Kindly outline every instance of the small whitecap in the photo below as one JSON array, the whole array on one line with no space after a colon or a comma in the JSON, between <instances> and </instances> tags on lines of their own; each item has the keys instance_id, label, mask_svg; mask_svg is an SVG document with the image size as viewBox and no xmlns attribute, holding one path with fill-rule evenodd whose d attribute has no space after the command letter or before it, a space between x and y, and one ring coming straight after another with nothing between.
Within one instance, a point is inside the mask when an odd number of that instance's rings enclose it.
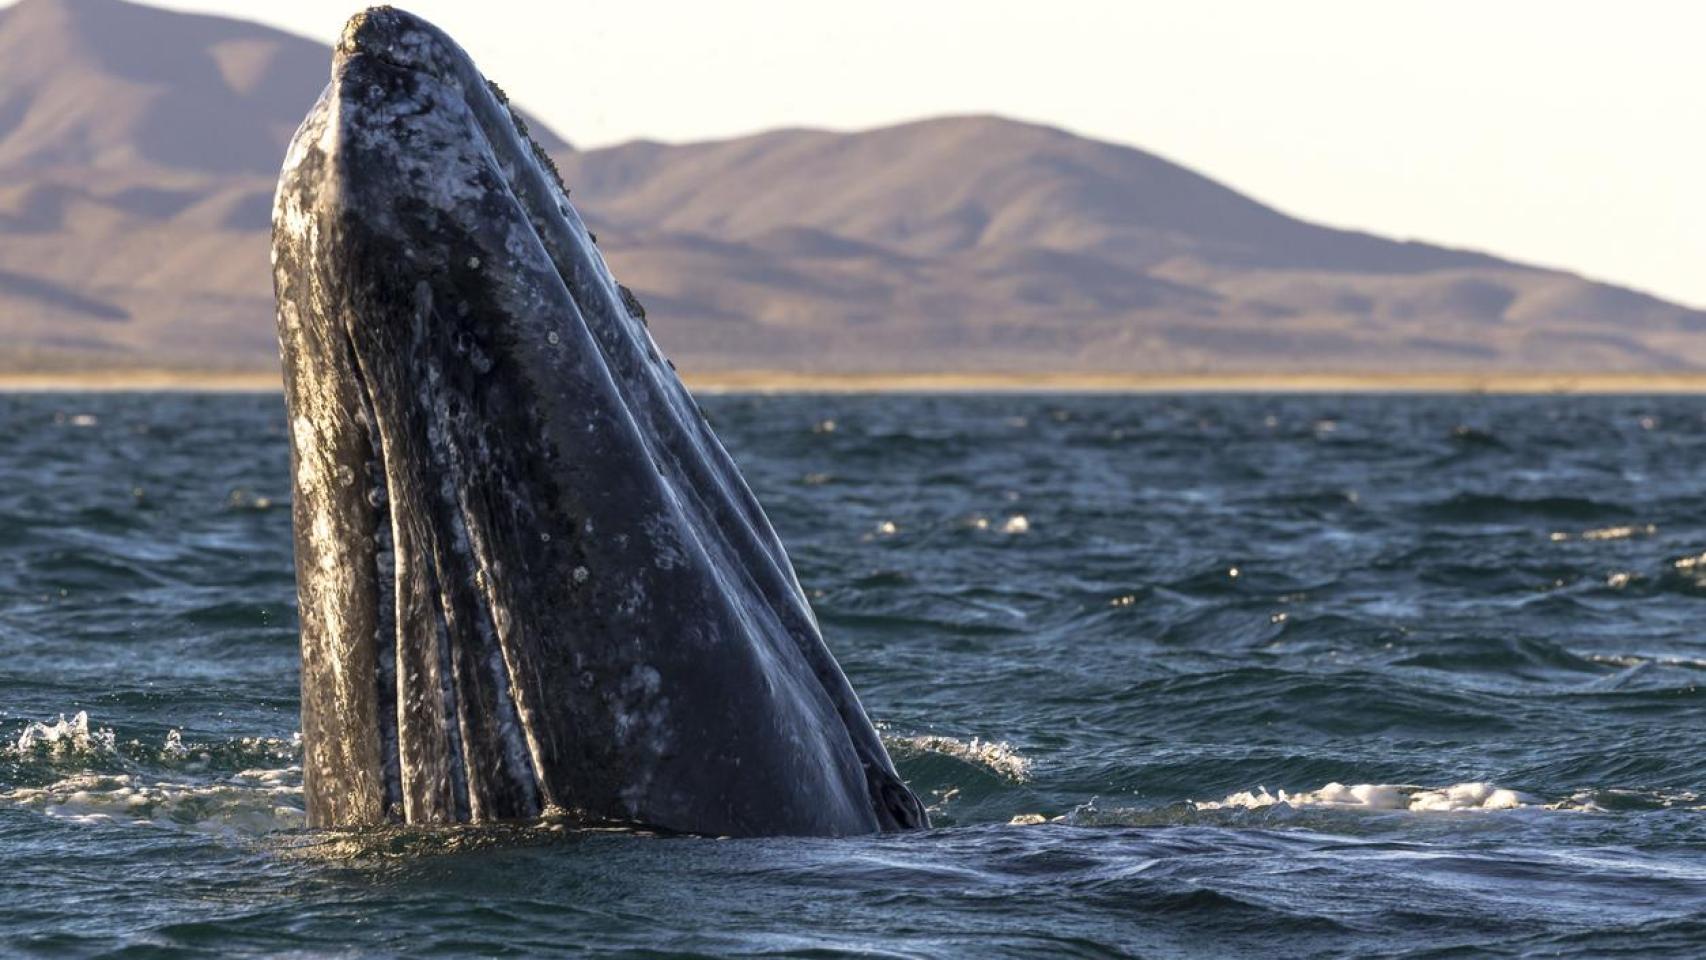
<instances>
[{"instance_id":1,"label":"small whitecap","mask_svg":"<svg viewBox=\"0 0 1706 960\"><path fill-rule=\"evenodd\" d=\"M899 531L898 527L893 521L885 520L877 524L876 529L876 533L881 536L895 536Z\"/></svg>"},{"instance_id":2,"label":"small whitecap","mask_svg":"<svg viewBox=\"0 0 1706 960\"><path fill-rule=\"evenodd\" d=\"M1657 533L1657 527L1653 523L1643 525L1622 525L1586 530L1581 535L1582 540L1597 541L1628 539L1640 536L1650 536Z\"/></svg>"},{"instance_id":3,"label":"small whitecap","mask_svg":"<svg viewBox=\"0 0 1706 960\"><path fill-rule=\"evenodd\" d=\"M1259 809L1277 806L1420 812L1509 810L1537 805L1539 801L1523 793L1482 782L1462 783L1440 788L1430 788L1399 784L1345 784L1333 781L1317 790L1291 793L1283 789L1272 793L1264 786L1232 794L1219 801L1201 801L1190 804L1198 810Z\"/></svg>"},{"instance_id":4,"label":"small whitecap","mask_svg":"<svg viewBox=\"0 0 1706 960\"><path fill-rule=\"evenodd\" d=\"M1013 746L1004 741L987 741L977 737L966 740L940 735L916 735L904 737L883 737L885 744L892 752L912 755L933 754L946 756L981 767L1012 782L1023 783L1031 779L1031 760L1019 754Z\"/></svg>"},{"instance_id":5,"label":"small whitecap","mask_svg":"<svg viewBox=\"0 0 1706 960\"><path fill-rule=\"evenodd\" d=\"M1001 528L1001 533L1012 535L1028 533L1031 528L1030 522L1026 516L1018 514L1007 517Z\"/></svg>"}]
</instances>

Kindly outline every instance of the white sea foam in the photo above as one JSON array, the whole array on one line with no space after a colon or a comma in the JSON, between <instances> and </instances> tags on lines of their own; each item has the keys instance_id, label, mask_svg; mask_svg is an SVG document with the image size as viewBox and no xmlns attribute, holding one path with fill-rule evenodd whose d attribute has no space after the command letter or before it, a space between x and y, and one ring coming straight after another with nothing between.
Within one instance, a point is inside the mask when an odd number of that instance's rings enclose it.
<instances>
[{"instance_id":1,"label":"white sea foam","mask_svg":"<svg viewBox=\"0 0 1706 960\"><path fill-rule=\"evenodd\" d=\"M1596 812L1604 812L1615 809L1674 809L1694 811L1706 811L1706 797L1692 790L1640 790L1624 788L1578 790L1572 796L1549 807Z\"/></svg>"},{"instance_id":2,"label":"white sea foam","mask_svg":"<svg viewBox=\"0 0 1706 960\"><path fill-rule=\"evenodd\" d=\"M930 753L947 756L982 767L1004 778L1019 783L1028 782L1031 774L1031 761L1021 755L1009 744L1003 741L987 741L974 737L968 740L936 735L918 735L905 737L885 737L885 743L891 751L906 754Z\"/></svg>"},{"instance_id":3,"label":"white sea foam","mask_svg":"<svg viewBox=\"0 0 1706 960\"><path fill-rule=\"evenodd\" d=\"M1271 791L1261 786L1213 801L1189 801L1157 807L1102 806L1095 798L1062 815L1050 816L1038 813L1022 813L1009 819L1010 826L1061 824L1076 826L1147 826L1191 822L1201 813L1254 810L1261 811L1330 810L1352 812L1398 812L1435 815L1444 812L1483 812L1517 810L1568 810L1590 812L1604 809L1593 801L1602 793L1586 790L1567 799L1550 803L1528 794L1482 782L1470 782L1435 788L1402 784L1345 784L1334 782L1315 790L1294 793L1286 790Z\"/></svg>"},{"instance_id":4,"label":"white sea foam","mask_svg":"<svg viewBox=\"0 0 1706 960\"><path fill-rule=\"evenodd\" d=\"M299 739L245 738L221 744L185 743L180 730L169 730L158 749L135 741L118 742L113 730L94 726L85 711L68 718L28 723L12 742L0 742L0 754L35 765L45 765L51 781L0 785L0 807L32 810L52 818L81 823L126 823L236 835L253 835L301 827L304 822ZM222 759L280 766L252 766L230 773L208 772Z\"/></svg>"},{"instance_id":5,"label":"white sea foam","mask_svg":"<svg viewBox=\"0 0 1706 960\"><path fill-rule=\"evenodd\" d=\"M1294 793L1282 789L1275 793L1260 785L1254 790L1235 793L1219 801L1198 801L1191 804L1197 810L1260 809L1279 806L1421 812L1505 810L1544 805L1542 801L1529 795L1483 782L1469 782L1438 788L1391 784L1366 784L1350 785L1334 782L1313 791Z\"/></svg>"},{"instance_id":6,"label":"white sea foam","mask_svg":"<svg viewBox=\"0 0 1706 960\"><path fill-rule=\"evenodd\" d=\"M48 817L81 823L125 823L226 834L251 835L298 828L304 825L300 766L274 770L247 770L209 782L172 778L154 778L142 773L75 773L43 786L0 788L0 806L34 810Z\"/></svg>"}]
</instances>

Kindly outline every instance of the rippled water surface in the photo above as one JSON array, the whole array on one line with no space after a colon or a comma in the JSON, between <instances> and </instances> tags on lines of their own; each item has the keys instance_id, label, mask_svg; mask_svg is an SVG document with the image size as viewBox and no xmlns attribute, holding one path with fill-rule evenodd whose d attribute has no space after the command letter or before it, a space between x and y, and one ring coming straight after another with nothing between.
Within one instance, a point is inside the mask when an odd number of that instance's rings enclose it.
<instances>
[{"instance_id":1,"label":"rippled water surface","mask_svg":"<svg viewBox=\"0 0 1706 960\"><path fill-rule=\"evenodd\" d=\"M150 956L260 954L937 956L1702 955L1706 935L1706 399L1414 397L709 397L704 406L782 532L835 651L939 827L927 834L838 841L663 838L539 825L481 830L314 833L301 829L294 604L284 415L277 396L0 396L0 954Z\"/></svg>"}]
</instances>

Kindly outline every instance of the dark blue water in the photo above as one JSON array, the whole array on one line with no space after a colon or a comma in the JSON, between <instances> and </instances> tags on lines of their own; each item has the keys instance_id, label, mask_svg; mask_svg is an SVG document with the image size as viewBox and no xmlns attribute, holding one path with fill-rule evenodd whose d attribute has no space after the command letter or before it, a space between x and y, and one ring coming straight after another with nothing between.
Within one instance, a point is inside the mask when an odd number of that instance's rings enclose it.
<instances>
[{"instance_id":1,"label":"dark blue water","mask_svg":"<svg viewBox=\"0 0 1706 960\"><path fill-rule=\"evenodd\" d=\"M784 536L834 649L940 827L926 834L854 840L723 841L529 828L312 833L301 829L289 488L282 403L275 396L0 396L0 955L144 957L262 955L962 956L1701 955L1706 943L1706 399L1410 397L711 397L706 408Z\"/></svg>"}]
</instances>

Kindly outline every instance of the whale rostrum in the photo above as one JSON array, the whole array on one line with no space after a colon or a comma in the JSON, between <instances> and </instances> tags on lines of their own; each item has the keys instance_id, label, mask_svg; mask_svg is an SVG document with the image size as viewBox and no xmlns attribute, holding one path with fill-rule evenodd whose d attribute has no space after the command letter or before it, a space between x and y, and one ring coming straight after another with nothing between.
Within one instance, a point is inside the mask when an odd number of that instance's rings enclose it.
<instances>
[{"instance_id":1,"label":"whale rostrum","mask_svg":"<svg viewBox=\"0 0 1706 960\"><path fill-rule=\"evenodd\" d=\"M302 642L302 730L306 803L310 826L472 822L560 815L711 835L852 834L926 826L924 808L898 775L866 713L825 644L781 543L734 464L651 337L636 299L614 279L547 157L465 53L438 28L394 8L374 8L352 18L335 50L331 81L291 142L274 202L273 265L293 456L296 559Z\"/></svg>"}]
</instances>

